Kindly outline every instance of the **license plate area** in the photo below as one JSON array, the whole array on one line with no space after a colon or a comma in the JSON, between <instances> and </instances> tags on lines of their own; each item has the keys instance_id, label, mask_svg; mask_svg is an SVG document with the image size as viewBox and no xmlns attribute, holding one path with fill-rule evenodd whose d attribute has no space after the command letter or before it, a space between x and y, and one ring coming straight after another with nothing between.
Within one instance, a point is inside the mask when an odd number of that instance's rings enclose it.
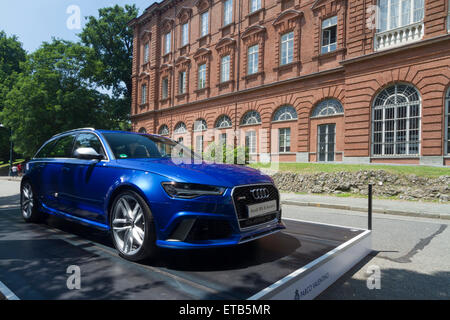
<instances>
[{"instance_id":1,"label":"license plate area","mask_svg":"<svg viewBox=\"0 0 450 320\"><path fill-rule=\"evenodd\" d=\"M248 214L249 218L253 218L256 217L261 216L275 212L277 209L277 200L272 200L274 201L270 201L257 204L249 205L247 206Z\"/></svg>"}]
</instances>

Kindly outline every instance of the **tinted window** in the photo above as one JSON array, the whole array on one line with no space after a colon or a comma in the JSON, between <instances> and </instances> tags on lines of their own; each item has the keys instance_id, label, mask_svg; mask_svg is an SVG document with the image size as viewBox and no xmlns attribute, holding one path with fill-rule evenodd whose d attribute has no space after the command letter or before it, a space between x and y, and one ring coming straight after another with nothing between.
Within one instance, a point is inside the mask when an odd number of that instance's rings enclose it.
<instances>
[{"instance_id":1,"label":"tinted window","mask_svg":"<svg viewBox=\"0 0 450 320\"><path fill-rule=\"evenodd\" d=\"M50 153L48 157L51 158L71 158L72 156L72 151L73 145L74 135L67 135L57 140L56 144Z\"/></svg>"},{"instance_id":2,"label":"tinted window","mask_svg":"<svg viewBox=\"0 0 450 320\"><path fill-rule=\"evenodd\" d=\"M77 137L75 141L74 149L72 150L75 150L79 148L93 148L97 153L105 156L105 152L104 151L101 143L99 139L96 135L89 133L82 133L77 136Z\"/></svg>"},{"instance_id":3,"label":"tinted window","mask_svg":"<svg viewBox=\"0 0 450 320\"><path fill-rule=\"evenodd\" d=\"M35 158L46 158L50 157L50 153L52 150L55 144L56 140L54 140L44 145L35 156Z\"/></svg>"},{"instance_id":4,"label":"tinted window","mask_svg":"<svg viewBox=\"0 0 450 320\"><path fill-rule=\"evenodd\" d=\"M122 133L104 133L103 135L107 141L116 158L116 159L145 158L163 158L172 157L172 152L174 149L173 155L178 156L181 154L188 155L193 154L191 150L169 139L154 136Z\"/></svg>"}]
</instances>

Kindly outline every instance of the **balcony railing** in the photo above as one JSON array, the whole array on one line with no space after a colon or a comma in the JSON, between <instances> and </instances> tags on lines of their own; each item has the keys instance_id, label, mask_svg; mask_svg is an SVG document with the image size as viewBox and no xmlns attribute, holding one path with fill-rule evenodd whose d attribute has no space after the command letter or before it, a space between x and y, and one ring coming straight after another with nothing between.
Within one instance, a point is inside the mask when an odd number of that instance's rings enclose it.
<instances>
[{"instance_id":1,"label":"balcony railing","mask_svg":"<svg viewBox=\"0 0 450 320\"><path fill-rule=\"evenodd\" d=\"M382 32L376 33L375 38L375 51L379 51L388 49L400 46L418 41L422 39L424 34L424 27L423 22L416 23Z\"/></svg>"}]
</instances>

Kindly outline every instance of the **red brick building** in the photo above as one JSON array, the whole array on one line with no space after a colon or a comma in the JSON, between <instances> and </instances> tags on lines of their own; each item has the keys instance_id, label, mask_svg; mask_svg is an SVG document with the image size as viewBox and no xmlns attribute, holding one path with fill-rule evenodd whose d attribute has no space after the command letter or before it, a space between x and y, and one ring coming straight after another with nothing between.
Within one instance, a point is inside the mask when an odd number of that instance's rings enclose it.
<instances>
[{"instance_id":1,"label":"red brick building","mask_svg":"<svg viewBox=\"0 0 450 320\"><path fill-rule=\"evenodd\" d=\"M274 153L279 153L281 161L303 162L332 161L348 163L397 163L450 165L450 66L450 0L166 0L149 6L140 17L130 22L134 29L132 122L134 130L165 134L175 138L188 135L194 148L200 150L207 139L196 137L207 129L217 128L219 133L242 128L253 153L265 153L260 148L274 138L279 143ZM259 136L262 130L269 132L267 137Z\"/></svg>"}]
</instances>

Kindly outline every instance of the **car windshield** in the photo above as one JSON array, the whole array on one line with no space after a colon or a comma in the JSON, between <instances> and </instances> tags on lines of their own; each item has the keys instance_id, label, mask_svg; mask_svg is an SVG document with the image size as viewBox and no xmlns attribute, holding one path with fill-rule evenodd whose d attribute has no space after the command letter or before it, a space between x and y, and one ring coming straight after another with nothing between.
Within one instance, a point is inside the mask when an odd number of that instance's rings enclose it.
<instances>
[{"instance_id":1,"label":"car windshield","mask_svg":"<svg viewBox=\"0 0 450 320\"><path fill-rule=\"evenodd\" d=\"M107 141L116 159L140 159L179 158L193 158L191 157L200 158L192 150L172 140L166 138L142 134L116 133L103 133L103 135Z\"/></svg>"}]
</instances>

